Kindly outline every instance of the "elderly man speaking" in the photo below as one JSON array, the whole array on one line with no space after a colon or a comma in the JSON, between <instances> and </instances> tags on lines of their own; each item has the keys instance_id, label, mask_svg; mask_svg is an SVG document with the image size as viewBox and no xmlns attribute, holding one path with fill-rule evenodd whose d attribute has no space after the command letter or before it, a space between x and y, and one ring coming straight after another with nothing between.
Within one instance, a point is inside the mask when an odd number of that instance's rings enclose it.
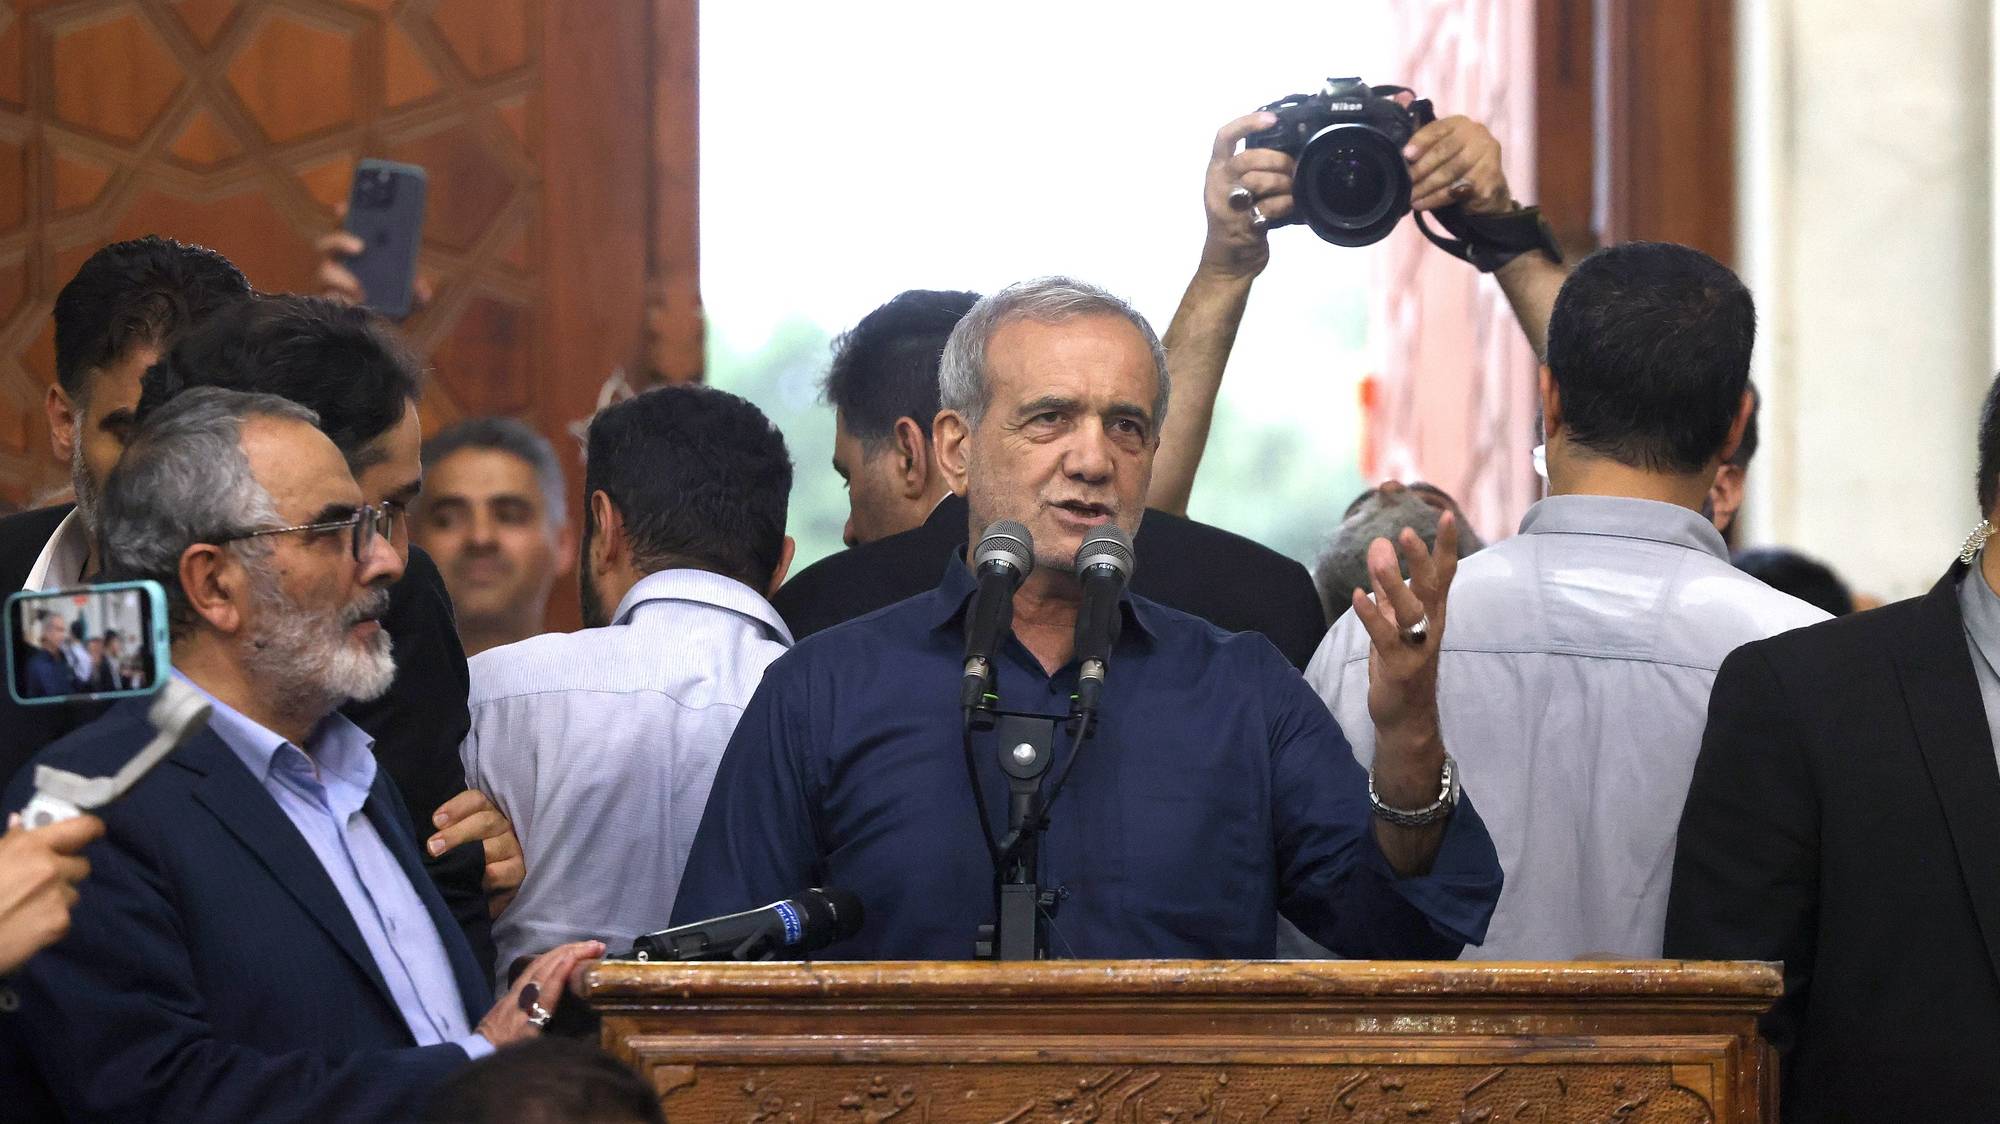
<instances>
[{"instance_id":1,"label":"elderly man speaking","mask_svg":"<svg viewBox=\"0 0 2000 1124\"><path fill-rule=\"evenodd\" d=\"M1270 957L1279 912L1329 946L1355 957L1448 957L1481 939L1502 883L1495 851L1478 816L1452 782L1435 706L1436 659L1455 556L1448 538L1434 558L1411 533L1400 545L1414 580L1404 588L1389 543L1375 543L1376 599L1355 598L1378 643L1371 713L1384 736L1372 784L1325 708L1271 644L1126 594L1095 736L1084 743L1039 845L1039 884L1050 892L1048 954L1081 957ZM994 866L961 749L960 689L967 613L977 582L964 556L939 556L935 590L810 637L771 666L725 750L674 911L677 924L755 906L815 884L843 888L865 903L864 926L823 956L962 960L973 955L979 926L995 921ZM1085 536L1105 521L1137 531L1169 396L1164 352L1149 325L1125 303L1091 286L1058 277L1015 285L983 299L956 325L945 350L934 439L951 488L968 499L972 539L995 520L1017 520L1032 533L1035 566L1013 596L1013 634L994 653L996 691L1012 710L1063 714L1079 682L1073 639L1083 590L1073 563ZM1005 825L1007 789L992 733L979 734L973 756L990 821ZM1069 768L1067 737L1058 737L1043 791Z\"/></svg>"}]
</instances>

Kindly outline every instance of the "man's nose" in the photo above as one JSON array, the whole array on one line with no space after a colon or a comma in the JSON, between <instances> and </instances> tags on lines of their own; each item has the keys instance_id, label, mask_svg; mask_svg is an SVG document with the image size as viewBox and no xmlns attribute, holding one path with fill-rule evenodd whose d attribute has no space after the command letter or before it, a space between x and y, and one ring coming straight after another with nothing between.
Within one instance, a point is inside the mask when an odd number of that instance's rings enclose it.
<instances>
[{"instance_id":1,"label":"man's nose","mask_svg":"<svg viewBox=\"0 0 2000 1124\"><path fill-rule=\"evenodd\" d=\"M855 528L853 516L851 512L843 527L842 538L845 546L850 548L860 545Z\"/></svg>"},{"instance_id":2,"label":"man's nose","mask_svg":"<svg viewBox=\"0 0 2000 1124\"><path fill-rule=\"evenodd\" d=\"M1112 473L1114 464L1112 442L1101 423L1091 422L1077 428L1065 450L1063 468L1066 475L1083 482L1100 483L1108 480Z\"/></svg>"},{"instance_id":3,"label":"man's nose","mask_svg":"<svg viewBox=\"0 0 2000 1124\"><path fill-rule=\"evenodd\" d=\"M370 538L369 544L358 566L357 583L367 586L387 586L399 580L404 573L405 561L391 540L381 535L375 535Z\"/></svg>"},{"instance_id":4,"label":"man's nose","mask_svg":"<svg viewBox=\"0 0 2000 1124\"><path fill-rule=\"evenodd\" d=\"M475 510L470 521L469 545L482 546L495 544L497 540L497 530L498 522L487 511Z\"/></svg>"}]
</instances>

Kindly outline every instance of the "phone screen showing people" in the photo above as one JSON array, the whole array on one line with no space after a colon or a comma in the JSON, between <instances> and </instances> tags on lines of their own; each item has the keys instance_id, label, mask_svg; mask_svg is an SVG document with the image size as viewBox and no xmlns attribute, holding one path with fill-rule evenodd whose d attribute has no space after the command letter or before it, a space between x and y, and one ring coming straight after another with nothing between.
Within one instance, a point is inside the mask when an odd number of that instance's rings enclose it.
<instances>
[{"instance_id":1,"label":"phone screen showing people","mask_svg":"<svg viewBox=\"0 0 2000 1124\"><path fill-rule=\"evenodd\" d=\"M158 688L169 667L167 634L161 588L151 581L93 585L48 592L23 592L12 595L6 603L8 681L13 698L24 704L59 703L149 694Z\"/></svg>"}]
</instances>

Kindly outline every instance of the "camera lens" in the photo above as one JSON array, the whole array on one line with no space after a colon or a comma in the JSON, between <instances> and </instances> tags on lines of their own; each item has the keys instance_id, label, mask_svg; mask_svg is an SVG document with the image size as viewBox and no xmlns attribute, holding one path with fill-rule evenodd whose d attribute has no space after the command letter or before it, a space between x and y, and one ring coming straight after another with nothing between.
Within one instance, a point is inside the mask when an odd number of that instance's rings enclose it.
<instances>
[{"instance_id":1,"label":"camera lens","mask_svg":"<svg viewBox=\"0 0 2000 1124\"><path fill-rule=\"evenodd\" d=\"M1306 143L1298 159L1295 195L1302 219L1323 239L1337 245L1356 246L1371 244L1386 236L1409 208L1410 183L1407 168L1396 146L1383 133L1364 125L1343 123L1324 128Z\"/></svg>"}]
</instances>

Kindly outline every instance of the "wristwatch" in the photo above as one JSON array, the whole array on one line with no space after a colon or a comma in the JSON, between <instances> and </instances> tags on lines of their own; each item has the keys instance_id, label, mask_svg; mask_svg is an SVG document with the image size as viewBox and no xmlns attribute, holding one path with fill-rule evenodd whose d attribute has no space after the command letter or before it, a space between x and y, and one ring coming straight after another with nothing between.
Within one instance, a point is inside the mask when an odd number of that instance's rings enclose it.
<instances>
[{"instance_id":1,"label":"wristwatch","mask_svg":"<svg viewBox=\"0 0 2000 1124\"><path fill-rule=\"evenodd\" d=\"M1373 814L1389 823L1408 828L1416 828L1431 825L1447 817L1455 807L1459 797L1460 789L1455 760L1446 753L1441 776L1441 787L1437 799L1427 807L1415 810L1398 809L1383 803L1377 792L1372 767L1369 774L1368 794Z\"/></svg>"}]
</instances>

